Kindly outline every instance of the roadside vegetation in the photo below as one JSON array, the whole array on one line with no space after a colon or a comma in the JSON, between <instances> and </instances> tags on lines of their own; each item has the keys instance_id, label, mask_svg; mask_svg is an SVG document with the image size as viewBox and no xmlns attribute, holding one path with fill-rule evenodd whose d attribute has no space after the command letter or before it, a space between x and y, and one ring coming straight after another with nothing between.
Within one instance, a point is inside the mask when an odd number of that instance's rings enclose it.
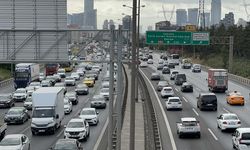
<instances>
[{"instance_id":1,"label":"roadside vegetation","mask_svg":"<svg viewBox=\"0 0 250 150\"><path fill-rule=\"evenodd\" d=\"M0 64L0 81L5 80L11 78L11 69L9 64Z\"/></svg>"}]
</instances>

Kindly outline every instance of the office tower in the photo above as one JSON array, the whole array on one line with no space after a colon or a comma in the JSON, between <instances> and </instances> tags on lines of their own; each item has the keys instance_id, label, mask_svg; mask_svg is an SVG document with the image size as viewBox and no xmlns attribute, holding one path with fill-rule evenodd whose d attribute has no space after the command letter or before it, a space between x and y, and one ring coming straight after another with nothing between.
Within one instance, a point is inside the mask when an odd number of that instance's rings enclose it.
<instances>
[{"instance_id":1,"label":"office tower","mask_svg":"<svg viewBox=\"0 0 250 150\"><path fill-rule=\"evenodd\" d=\"M176 20L177 26L185 26L187 23L187 11L184 9L177 9L176 12Z\"/></svg>"},{"instance_id":2,"label":"office tower","mask_svg":"<svg viewBox=\"0 0 250 150\"><path fill-rule=\"evenodd\" d=\"M188 10L188 24L195 25L197 26L198 24L198 8L191 8L189 9Z\"/></svg>"},{"instance_id":3,"label":"office tower","mask_svg":"<svg viewBox=\"0 0 250 150\"><path fill-rule=\"evenodd\" d=\"M212 0L211 7L211 25L218 25L220 23L221 17L221 0Z\"/></svg>"},{"instance_id":4,"label":"office tower","mask_svg":"<svg viewBox=\"0 0 250 150\"><path fill-rule=\"evenodd\" d=\"M220 21L220 24L225 24L223 25L227 28L234 25L235 21L234 18L234 14L231 12L227 13L229 14L225 14L225 18L222 18L224 19Z\"/></svg>"},{"instance_id":5,"label":"office tower","mask_svg":"<svg viewBox=\"0 0 250 150\"><path fill-rule=\"evenodd\" d=\"M123 29L127 30L131 30L132 29L131 26L131 22L132 24L131 20L131 16L127 15L123 17L122 20Z\"/></svg>"}]
</instances>

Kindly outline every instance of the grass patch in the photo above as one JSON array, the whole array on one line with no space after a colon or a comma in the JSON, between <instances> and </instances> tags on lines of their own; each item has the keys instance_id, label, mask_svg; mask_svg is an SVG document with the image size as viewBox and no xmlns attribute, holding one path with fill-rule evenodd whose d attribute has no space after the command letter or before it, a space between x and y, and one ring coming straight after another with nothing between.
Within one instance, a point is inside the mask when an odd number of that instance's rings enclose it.
<instances>
[{"instance_id":1,"label":"grass patch","mask_svg":"<svg viewBox=\"0 0 250 150\"><path fill-rule=\"evenodd\" d=\"M0 68L0 81L5 80L11 78L11 72L10 71L6 69Z\"/></svg>"}]
</instances>

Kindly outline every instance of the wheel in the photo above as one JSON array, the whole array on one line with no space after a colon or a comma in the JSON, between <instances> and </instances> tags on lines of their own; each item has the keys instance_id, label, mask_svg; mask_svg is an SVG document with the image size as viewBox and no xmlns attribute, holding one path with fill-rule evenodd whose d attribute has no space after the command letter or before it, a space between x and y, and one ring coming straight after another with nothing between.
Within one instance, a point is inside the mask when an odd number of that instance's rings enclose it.
<instances>
[{"instance_id":1,"label":"wheel","mask_svg":"<svg viewBox=\"0 0 250 150\"><path fill-rule=\"evenodd\" d=\"M179 134L179 138L182 138L182 134Z\"/></svg>"},{"instance_id":2,"label":"wheel","mask_svg":"<svg viewBox=\"0 0 250 150\"><path fill-rule=\"evenodd\" d=\"M197 138L200 138L201 136L199 132L197 135Z\"/></svg>"},{"instance_id":3,"label":"wheel","mask_svg":"<svg viewBox=\"0 0 250 150\"><path fill-rule=\"evenodd\" d=\"M34 131L32 131L32 135L34 135L35 137L36 133L35 131Z\"/></svg>"},{"instance_id":4,"label":"wheel","mask_svg":"<svg viewBox=\"0 0 250 150\"><path fill-rule=\"evenodd\" d=\"M240 104L243 106L244 106L244 103Z\"/></svg>"},{"instance_id":5,"label":"wheel","mask_svg":"<svg viewBox=\"0 0 250 150\"><path fill-rule=\"evenodd\" d=\"M217 128L220 129L218 122L217 124Z\"/></svg>"}]
</instances>

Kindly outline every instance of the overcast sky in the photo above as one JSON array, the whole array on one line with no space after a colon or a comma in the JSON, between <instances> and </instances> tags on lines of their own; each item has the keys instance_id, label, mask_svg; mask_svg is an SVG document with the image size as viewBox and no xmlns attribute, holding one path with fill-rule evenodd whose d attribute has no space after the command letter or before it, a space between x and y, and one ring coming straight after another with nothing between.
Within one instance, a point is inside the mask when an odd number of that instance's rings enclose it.
<instances>
[{"instance_id":1,"label":"overcast sky","mask_svg":"<svg viewBox=\"0 0 250 150\"><path fill-rule=\"evenodd\" d=\"M164 5L166 11L171 11L175 5L175 9L198 8L198 0L141 0L141 5L146 5L146 7L141 9L141 24L143 25L143 29L146 30L147 26L153 26L156 22L164 20L163 12L161 14L162 9L162 5ZM94 0L95 9L97 9L97 19L98 29L102 28L103 21L106 19L112 19L118 24L122 22L117 19L122 19L122 13L126 14L131 15L132 9L122 7L123 3L127 5L132 6L132 0ZM242 18L246 20L247 16L245 10L243 6L243 0L222 0L222 17L224 18L225 13L232 12L235 14L235 19L237 24L238 18ZM83 0L68 0L68 13L73 14L71 13L76 13L83 12ZM206 2L205 7L205 11L210 12L211 6L211 0L205 0ZM176 22L175 13L171 22ZM166 15L168 19L171 13L167 13ZM245 0L246 2L250 2L250 0ZM248 8L250 14L250 5Z\"/></svg>"}]
</instances>

